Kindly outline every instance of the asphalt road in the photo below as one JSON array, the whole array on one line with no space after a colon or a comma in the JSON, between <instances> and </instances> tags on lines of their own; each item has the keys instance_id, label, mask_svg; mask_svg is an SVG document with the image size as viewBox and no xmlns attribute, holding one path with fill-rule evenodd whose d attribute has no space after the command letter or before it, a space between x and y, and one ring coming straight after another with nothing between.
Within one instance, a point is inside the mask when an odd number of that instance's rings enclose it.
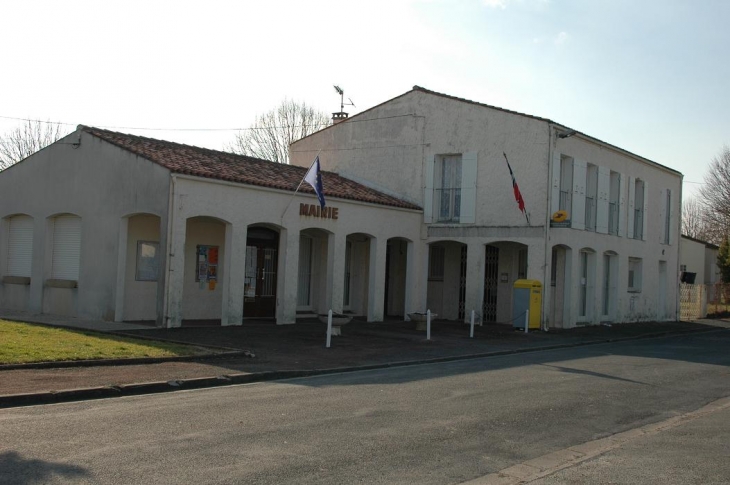
<instances>
[{"instance_id":1,"label":"asphalt road","mask_svg":"<svg viewBox=\"0 0 730 485\"><path fill-rule=\"evenodd\" d=\"M449 484L471 480L568 447L690 412L730 393L730 330L439 364L332 375L288 381L96 401L0 410L0 483L171 483L332 483L396 483ZM717 440L727 443L726 428L711 428ZM730 483L727 467L718 473ZM696 450L681 445L690 456Z\"/></svg>"}]
</instances>

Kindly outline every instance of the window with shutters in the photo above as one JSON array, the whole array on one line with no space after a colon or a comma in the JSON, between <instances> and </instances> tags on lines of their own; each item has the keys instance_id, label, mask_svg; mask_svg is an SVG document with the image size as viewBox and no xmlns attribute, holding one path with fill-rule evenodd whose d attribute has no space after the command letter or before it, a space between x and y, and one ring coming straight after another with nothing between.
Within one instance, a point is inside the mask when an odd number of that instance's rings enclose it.
<instances>
[{"instance_id":1,"label":"window with shutters","mask_svg":"<svg viewBox=\"0 0 730 485\"><path fill-rule=\"evenodd\" d=\"M611 170L610 175L609 200L608 231L608 233L612 235L619 235L619 221L620 199L620 174Z\"/></svg>"},{"instance_id":2,"label":"window with shutters","mask_svg":"<svg viewBox=\"0 0 730 485\"><path fill-rule=\"evenodd\" d=\"M17 215L9 218L8 250L7 255L7 275L12 276L30 278L31 274L32 264L33 228L33 218L25 215Z\"/></svg>"},{"instance_id":3,"label":"window with shutters","mask_svg":"<svg viewBox=\"0 0 730 485\"><path fill-rule=\"evenodd\" d=\"M52 250L51 273L51 279L78 281L79 276L80 258L81 234L81 218L73 215L64 215L53 218Z\"/></svg>"},{"instance_id":4,"label":"window with shutters","mask_svg":"<svg viewBox=\"0 0 730 485\"><path fill-rule=\"evenodd\" d=\"M634 196L633 238L641 240L644 239L643 229L644 227L644 216L645 218L644 209L645 187L644 181L640 179L636 179L634 185Z\"/></svg>"},{"instance_id":5,"label":"window with shutters","mask_svg":"<svg viewBox=\"0 0 730 485\"><path fill-rule=\"evenodd\" d=\"M437 216L436 218L437 222L459 222L460 218L461 198L462 164L462 158L460 154L458 155L449 155L439 156L436 161L435 174L435 193Z\"/></svg>"},{"instance_id":6,"label":"window with shutters","mask_svg":"<svg viewBox=\"0 0 730 485\"><path fill-rule=\"evenodd\" d=\"M670 233L671 221L671 190L666 190L665 193L664 221L663 244L670 244L670 239L671 231Z\"/></svg>"},{"instance_id":7,"label":"window with shutters","mask_svg":"<svg viewBox=\"0 0 730 485\"><path fill-rule=\"evenodd\" d=\"M560 163L560 181L559 204L558 203L559 210L567 211L570 218L570 214L572 211L572 202L574 159L568 156L562 155Z\"/></svg>"}]
</instances>

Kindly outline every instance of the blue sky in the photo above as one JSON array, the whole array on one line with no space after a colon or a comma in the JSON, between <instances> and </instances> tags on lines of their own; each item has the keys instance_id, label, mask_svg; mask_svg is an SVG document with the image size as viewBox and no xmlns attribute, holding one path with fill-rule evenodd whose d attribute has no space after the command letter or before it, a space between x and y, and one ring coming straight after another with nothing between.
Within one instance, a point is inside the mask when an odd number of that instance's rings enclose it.
<instances>
[{"instance_id":1,"label":"blue sky","mask_svg":"<svg viewBox=\"0 0 730 485\"><path fill-rule=\"evenodd\" d=\"M277 105L285 97L305 101L326 112L339 111L339 98L331 86L338 83L355 103L353 114L409 90L414 85L551 119L683 172L688 182L701 182L708 163L730 139L730 61L729 1L710 0L678 1L479 0L471 1L401 0L357 2L339 1L272 1L262 2L135 2L4 2L0 19L0 37L5 65L0 83L0 116L48 120L100 126L219 149L234 136L230 128L250 126L255 116ZM0 117L0 134L15 126L15 120ZM687 183L684 190L692 193L700 185ZM175 130L133 130L128 128L171 128Z\"/></svg>"}]
</instances>

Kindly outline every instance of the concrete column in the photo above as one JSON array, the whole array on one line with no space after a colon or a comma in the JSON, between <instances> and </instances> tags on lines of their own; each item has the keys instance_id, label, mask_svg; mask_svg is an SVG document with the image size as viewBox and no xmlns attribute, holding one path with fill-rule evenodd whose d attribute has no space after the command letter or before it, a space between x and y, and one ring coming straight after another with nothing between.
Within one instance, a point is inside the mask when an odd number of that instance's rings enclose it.
<instances>
[{"instance_id":1,"label":"concrete column","mask_svg":"<svg viewBox=\"0 0 730 485\"><path fill-rule=\"evenodd\" d=\"M331 308L333 312L340 313L343 311L344 288L346 243L346 234L328 234L327 280L326 310Z\"/></svg>"},{"instance_id":2,"label":"concrete column","mask_svg":"<svg viewBox=\"0 0 730 485\"><path fill-rule=\"evenodd\" d=\"M566 328L573 328L578 320L578 307L580 303L580 251L574 248L566 258L570 257L570 266L565 266L566 281L568 272L570 270L570 286L566 286L564 291L570 295L570 301L563 311L563 321Z\"/></svg>"},{"instance_id":3,"label":"concrete column","mask_svg":"<svg viewBox=\"0 0 730 485\"><path fill-rule=\"evenodd\" d=\"M46 237L49 229L49 220L41 217L34 217L34 223L33 246L32 251L33 259L31 273L31 279L29 292L28 309L29 313L42 313L43 305L43 296L44 282L48 274L50 274L50 267L46 270L46 264L50 265L50 259L46 254L51 251L47 247L47 241Z\"/></svg>"},{"instance_id":4,"label":"concrete column","mask_svg":"<svg viewBox=\"0 0 730 485\"><path fill-rule=\"evenodd\" d=\"M367 322L383 321L385 289L386 258L387 242L387 238L370 238L370 254L368 280L368 309Z\"/></svg>"},{"instance_id":5,"label":"concrete column","mask_svg":"<svg viewBox=\"0 0 730 485\"><path fill-rule=\"evenodd\" d=\"M292 324L296 322L296 314L298 282L299 253L300 231L289 229L286 230L282 229L280 236L280 246L283 250L280 251L279 267L279 273L280 283L277 288L277 324Z\"/></svg>"},{"instance_id":6,"label":"concrete column","mask_svg":"<svg viewBox=\"0 0 730 485\"><path fill-rule=\"evenodd\" d=\"M179 213L174 216L172 223L172 231L170 245L170 252L168 260L167 277L165 283L165 326L169 328L180 327L182 323L183 315L182 307L185 272L186 217Z\"/></svg>"},{"instance_id":7,"label":"concrete column","mask_svg":"<svg viewBox=\"0 0 730 485\"><path fill-rule=\"evenodd\" d=\"M120 219L119 229L118 246L117 245L118 255L115 292L115 305L114 322L122 322L124 315L125 284L126 276L128 232L129 220L128 216Z\"/></svg>"},{"instance_id":8,"label":"concrete column","mask_svg":"<svg viewBox=\"0 0 730 485\"><path fill-rule=\"evenodd\" d=\"M416 267L415 244L411 241L407 241L406 246L406 257L405 280L404 311L404 320L408 320L408 314L417 311L418 303L413 299L417 298L417 291L413 291L417 280Z\"/></svg>"},{"instance_id":9,"label":"concrete column","mask_svg":"<svg viewBox=\"0 0 730 485\"><path fill-rule=\"evenodd\" d=\"M428 309L428 285L430 246L426 243L421 244L421 249L418 260L420 264L419 280L419 284L417 285L418 293L418 300L414 309L415 312L426 312Z\"/></svg>"},{"instance_id":10,"label":"concrete column","mask_svg":"<svg viewBox=\"0 0 730 485\"><path fill-rule=\"evenodd\" d=\"M221 326L241 325L243 317L243 306L245 279L245 264L247 229L247 225L242 223L232 224L226 224L224 256L221 265L223 272Z\"/></svg>"},{"instance_id":11,"label":"concrete column","mask_svg":"<svg viewBox=\"0 0 730 485\"><path fill-rule=\"evenodd\" d=\"M466 290L465 303L464 322L470 322L471 316L471 311L474 310L477 315L481 315L482 311L484 292L485 250L485 244L478 242L469 242L467 246Z\"/></svg>"}]
</instances>

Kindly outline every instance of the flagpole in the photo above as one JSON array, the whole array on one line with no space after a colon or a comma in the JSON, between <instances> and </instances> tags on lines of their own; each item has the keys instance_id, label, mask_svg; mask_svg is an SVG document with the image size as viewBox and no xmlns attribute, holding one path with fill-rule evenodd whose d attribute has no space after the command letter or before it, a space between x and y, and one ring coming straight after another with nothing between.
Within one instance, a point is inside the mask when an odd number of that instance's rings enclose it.
<instances>
[{"instance_id":1,"label":"flagpole","mask_svg":"<svg viewBox=\"0 0 730 485\"><path fill-rule=\"evenodd\" d=\"M316 161L318 157L321 152L321 148L320 148L312 162L302 178L294 193L290 199L286 207L282 213L281 217L282 225L283 227L283 218L285 214L288 210L292 203L306 177L307 174L312 167Z\"/></svg>"}]
</instances>

